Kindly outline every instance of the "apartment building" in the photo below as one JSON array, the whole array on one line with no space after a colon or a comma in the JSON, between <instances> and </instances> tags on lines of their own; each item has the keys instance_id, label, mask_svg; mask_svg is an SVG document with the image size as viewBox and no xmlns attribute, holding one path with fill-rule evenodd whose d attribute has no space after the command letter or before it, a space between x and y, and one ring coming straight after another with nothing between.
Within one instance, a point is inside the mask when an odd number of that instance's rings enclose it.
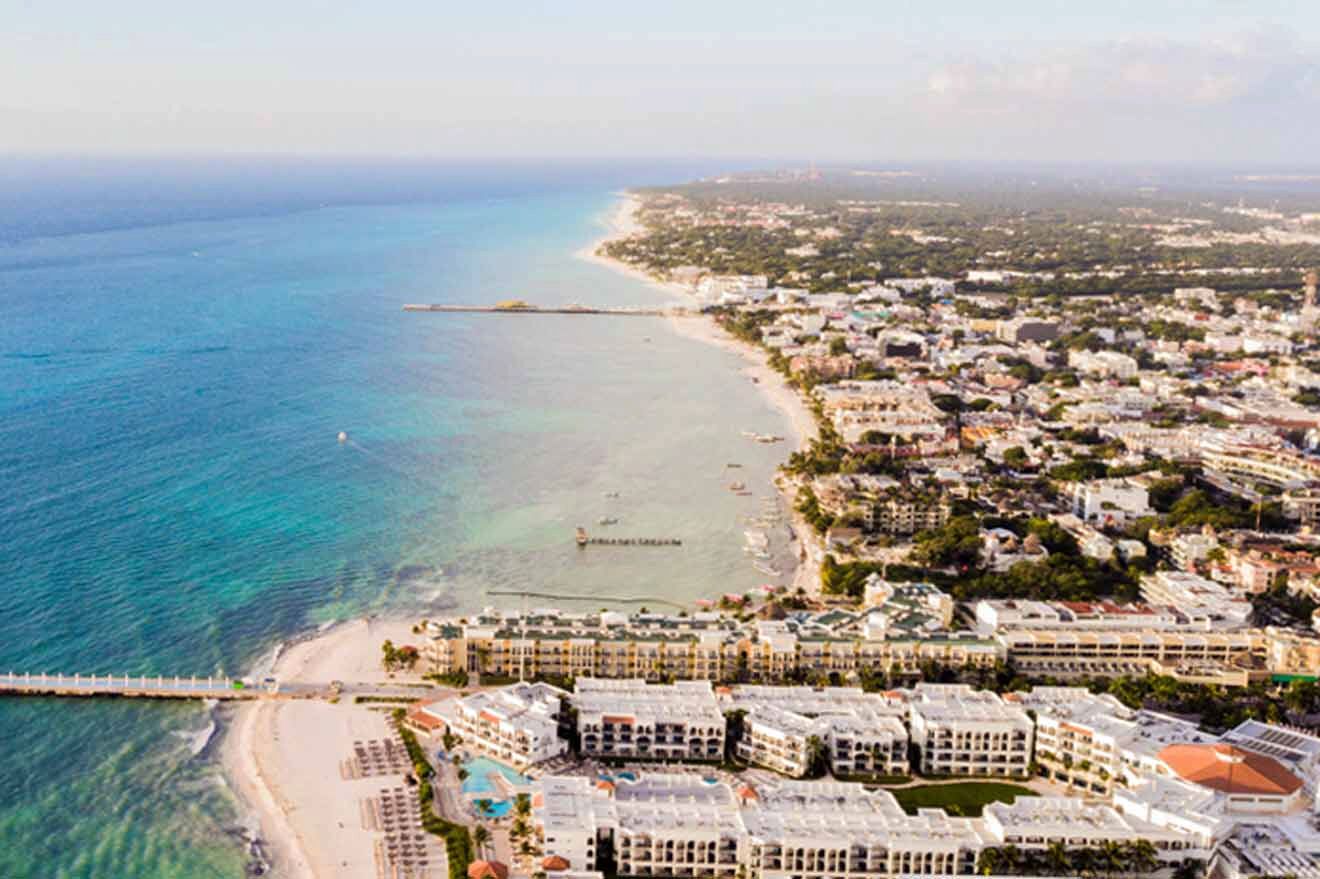
<instances>
[{"instance_id":1,"label":"apartment building","mask_svg":"<svg viewBox=\"0 0 1320 879\"><path fill-rule=\"evenodd\" d=\"M985 634L1011 629L1046 629L1108 631L1137 631L1148 629L1198 628L1195 624L1169 607L1157 607L1146 604L1120 604L1110 601L1085 602L1028 600L1024 599L986 599L975 603L973 610L978 630Z\"/></svg>"},{"instance_id":2,"label":"apartment building","mask_svg":"<svg viewBox=\"0 0 1320 879\"><path fill-rule=\"evenodd\" d=\"M970 686L918 683L908 694L910 737L918 755L920 772L927 775L956 775L1026 777L1031 760L1033 726L1026 712L990 692L973 690Z\"/></svg>"},{"instance_id":3,"label":"apartment building","mask_svg":"<svg viewBox=\"0 0 1320 879\"><path fill-rule=\"evenodd\" d=\"M680 681L670 685L650 684L640 679L616 680L581 678L576 681L571 701L576 711L581 753L586 756L719 761L724 757L725 722L710 683L706 681Z\"/></svg>"},{"instance_id":4,"label":"apartment building","mask_svg":"<svg viewBox=\"0 0 1320 879\"><path fill-rule=\"evenodd\" d=\"M1213 743L1217 738L1203 732L1193 723L1150 711L1128 709L1112 696L1093 694L1081 687L1034 687L1030 692L1007 694L1006 700L1035 713L1035 759L1046 777L1088 793L1106 795L1136 778L1168 772L1159 754L1171 745Z\"/></svg>"},{"instance_id":5,"label":"apartment building","mask_svg":"<svg viewBox=\"0 0 1320 879\"><path fill-rule=\"evenodd\" d=\"M689 680L781 680L791 674L844 675L866 669L916 671L929 662L956 667L988 667L1004 658L1003 648L993 640L940 633L920 636L885 637L864 631L849 614L796 615L790 620L743 623L717 613L700 613L687 617L657 614L571 614L555 611L537 611L525 616L489 610L473 618L430 623L421 652L428 669L438 672L458 671L515 676L626 678Z\"/></svg>"},{"instance_id":6,"label":"apartment building","mask_svg":"<svg viewBox=\"0 0 1320 879\"><path fill-rule=\"evenodd\" d=\"M1250 619L1252 607L1249 598L1222 584L1188 571L1159 571L1142 577L1140 588L1143 599L1149 604L1171 606L1190 619L1206 621L1221 629L1245 626Z\"/></svg>"},{"instance_id":7,"label":"apartment building","mask_svg":"<svg viewBox=\"0 0 1320 879\"><path fill-rule=\"evenodd\" d=\"M857 688L831 687L823 688L745 685L719 688L717 695L724 711L745 711L742 734L734 750L740 759L799 779L809 774L818 748L829 772L838 777L865 775L876 776L901 775L909 772L907 731L905 726L906 700L897 692L884 694L866 693Z\"/></svg>"},{"instance_id":8,"label":"apartment building","mask_svg":"<svg viewBox=\"0 0 1320 879\"><path fill-rule=\"evenodd\" d=\"M845 442L856 443L869 431L905 438L943 436L947 415L932 403L925 389L890 380L880 381L847 381L819 387L815 391L827 416Z\"/></svg>"},{"instance_id":9,"label":"apartment building","mask_svg":"<svg viewBox=\"0 0 1320 879\"><path fill-rule=\"evenodd\" d=\"M1149 673L1172 674L1189 681L1202 679L1209 684L1244 685L1253 669L1263 669L1268 641L1261 630L1211 631L1152 629L1129 631L1062 630L1029 627L1000 630L995 636L1017 668L1024 673L1059 677L1112 676Z\"/></svg>"},{"instance_id":10,"label":"apartment building","mask_svg":"<svg viewBox=\"0 0 1320 879\"><path fill-rule=\"evenodd\" d=\"M947 523L952 513L952 506L947 496L942 493L925 494L908 490L899 495L891 495L877 501L873 508L872 519L875 530L886 534L907 535L938 528Z\"/></svg>"},{"instance_id":11,"label":"apartment building","mask_svg":"<svg viewBox=\"0 0 1320 879\"><path fill-rule=\"evenodd\" d=\"M440 724L424 724L432 729L443 729L460 738L465 748L483 754L520 770L568 752L568 744L558 736L558 722L562 701L569 693L545 683L517 683L499 689L474 693L467 696L426 704L417 709L424 720L429 717Z\"/></svg>"},{"instance_id":12,"label":"apartment building","mask_svg":"<svg viewBox=\"0 0 1320 879\"><path fill-rule=\"evenodd\" d=\"M1128 479L1104 479L1075 483L1071 490L1073 513L1085 522L1099 524L1104 527L1121 527L1128 521L1151 513L1146 488Z\"/></svg>"}]
</instances>

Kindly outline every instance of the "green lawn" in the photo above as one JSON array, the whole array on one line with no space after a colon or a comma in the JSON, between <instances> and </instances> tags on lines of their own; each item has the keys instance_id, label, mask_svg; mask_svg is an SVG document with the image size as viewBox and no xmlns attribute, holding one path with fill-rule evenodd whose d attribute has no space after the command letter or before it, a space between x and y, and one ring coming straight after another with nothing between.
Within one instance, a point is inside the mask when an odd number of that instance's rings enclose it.
<instances>
[{"instance_id":1,"label":"green lawn","mask_svg":"<svg viewBox=\"0 0 1320 879\"><path fill-rule=\"evenodd\" d=\"M1018 785L998 782L968 782L922 785L906 788L890 790L907 813L914 814L921 807L945 808L950 814L972 817L979 816L984 805L994 802L1010 802L1019 796L1036 796L1032 790Z\"/></svg>"}]
</instances>

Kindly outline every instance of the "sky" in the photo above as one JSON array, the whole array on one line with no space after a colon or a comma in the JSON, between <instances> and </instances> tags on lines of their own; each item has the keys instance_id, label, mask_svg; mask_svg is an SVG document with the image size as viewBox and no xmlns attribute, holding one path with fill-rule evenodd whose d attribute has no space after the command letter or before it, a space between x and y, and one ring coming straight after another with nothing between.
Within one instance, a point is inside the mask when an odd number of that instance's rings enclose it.
<instances>
[{"instance_id":1,"label":"sky","mask_svg":"<svg viewBox=\"0 0 1320 879\"><path fill-rule=\"evenodd\" d=\"M893 2L889 0L600 2L524 2L241 0L215 3L0 0L0 153L171 154L262 153L447 157L760 157L823 161L916 159L1242 162L1306 166L1320 165L1320 7L1314 0L1126 0Z\"/></svg>"}]
</instances>

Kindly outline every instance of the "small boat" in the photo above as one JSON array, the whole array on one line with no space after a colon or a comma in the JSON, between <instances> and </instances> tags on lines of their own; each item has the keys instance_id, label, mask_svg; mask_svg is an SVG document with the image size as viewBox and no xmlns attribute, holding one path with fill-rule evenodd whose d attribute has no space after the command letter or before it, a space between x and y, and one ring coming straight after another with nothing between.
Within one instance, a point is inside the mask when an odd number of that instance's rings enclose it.
<instances>
[{"instance_id":1,"label":"small boat","mask_svg":"<svg viewBox=\"0 0 1320 879\"><path fill-rule=\"evenodd\" d=\"M605 516L598 519L598 524L604 526L614 525L618 523L618 518L614 517Z\"/></svg>"},{"instance_id":2,"label":"small boat","mask_svg":"<svg viewBox=\"0 0 1320 879\"><path fill-rule=\"evenodd\" d=\"M726 464L726 468L740 468L743 466L739 463L733 463L731 462Z\"/></svg>"},{"instance_id":3,"label":"small boat","mask_svg":"<svg viewBox=\"0 0 1320 879\"><path fill-rule=\"evenodd\" d=\"M604 492L603 495L606 498L618 498L620 495L620 493L616 491L612 491L608 492Z\"/></svg>"},{"instance_id":4,"label":"small boat","mask_svg":"<svg viewBox=\"0 0 1320 879\"><path fill-rule=\"evenodd\" d=\"M744 430L741 433L743 437L754 439L758 437L757 433L752 431Z\"/></svg>"},{"instance_id":5,"label":"small boat","mask_svg":"<svg viewBox=\"0 0 1320 879\"><path fill-rule=\"evenodd\" d=\"M768 576L776 577L781 576L781 572L773 567L758 562L753 564L753 567L759 572Z\"/></svg>"},{"instance_id":6,"label":"small boat","mask_svg":"<svg viewBox=\"0 0 1320 879\"><path fill-rule=\"evenodd\" d=\"M753 492L744 490L742 491L737 491L734 493L738 496L749 497L753 495Z\"/></svg>"},{"instance_id":7,"label":"small boat","mask_svg":"<svg viewBox=\"0 0 1320 879\"><path fill-rule=\"evenodd\" d=\"M728 485L729 490L736 492L742 491L746 489L746 485L741 482L735 481Z\"/></svg>"},{"instance_id":8,"label":"small boat","mask_svg":"<svg viewBox=\"0 0 1320 879\"><path fill-rule=\"evenodd\" d=\"M348 434L344 431L340 431L337 436L338 443L343 443L347 442L348 438Z\"/></svg>"}]
</instances>

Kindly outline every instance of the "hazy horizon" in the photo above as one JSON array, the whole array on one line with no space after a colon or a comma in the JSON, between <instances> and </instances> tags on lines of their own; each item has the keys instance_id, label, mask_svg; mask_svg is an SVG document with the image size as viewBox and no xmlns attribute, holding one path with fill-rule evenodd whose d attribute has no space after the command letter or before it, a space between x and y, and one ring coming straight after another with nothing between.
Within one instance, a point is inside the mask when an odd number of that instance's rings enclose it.
<instances>
[{"instance_id":1,"label":"hazy horizon","mask_svg":"<svg viewBox=\"0 0 1320 879\"><path fill-rule=\"evenodd\" d=\"M1301 35L1320 32L1320 8L1287 3L1193 0L1164 6L1124 1L1089 10L1062 3L943 4L938 13L840 1L823 12L738 0L720 5L679 2L645 12L591 1L545 11L498 6L453 10L409 0L371 11L306 0L273 6L242 2L198 11L145 0L111 7L83 2L46 7L11 4L0 88L0 153L32 155L305 155L431 158L704 158L838 161L976 160L1253 163L1273 166L1315 161L1317 136L1311 119L1320 107L1320 45Z\"/></svg>"}]
</instances>

